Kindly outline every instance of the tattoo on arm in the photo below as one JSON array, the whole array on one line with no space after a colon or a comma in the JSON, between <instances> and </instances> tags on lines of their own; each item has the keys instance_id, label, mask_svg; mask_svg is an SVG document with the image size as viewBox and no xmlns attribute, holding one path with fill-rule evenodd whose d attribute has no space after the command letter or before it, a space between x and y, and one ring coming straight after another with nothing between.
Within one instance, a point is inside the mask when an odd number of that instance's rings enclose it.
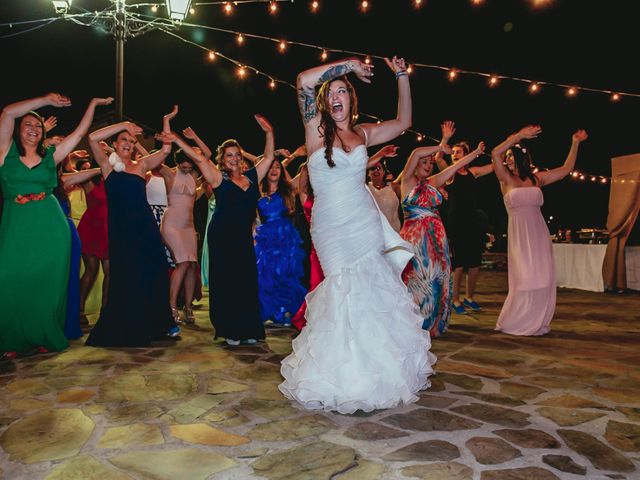
<instances>
[{"instance_id":1,"label":"tattoo on arm","mask_svg":"<svg viewBox=\"0 0 640 480\"><path fill-rule=\"evenodd\" d=\"M323 83L329 80L345 75L353 70L353 66L352 62L347 62L344 64L336 65L329 68L321 75L318 81L319 84Z\"/></svg>"},{"instance_id":2,"label":"tattoo on arm","mask_svg":"<svg viewBox=\"0 0 640 480\"><path fill-rule=\"evenodd\" d=\"M299 106L301 113L303 117L303 122L306 124L317 116L317 108L314 89L309 87L301 87L298 91L299 102Z\"/></svg>"}]
</instances>

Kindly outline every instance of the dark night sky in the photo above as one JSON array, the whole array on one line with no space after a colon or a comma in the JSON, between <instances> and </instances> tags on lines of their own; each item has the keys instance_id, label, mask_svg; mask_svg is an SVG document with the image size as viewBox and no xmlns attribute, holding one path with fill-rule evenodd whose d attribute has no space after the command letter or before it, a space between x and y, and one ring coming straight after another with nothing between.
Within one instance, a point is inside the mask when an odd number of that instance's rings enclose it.
<instances>
[{"instance_id":1,"label":"dark night sky","mask_svg":"<svg viewBox=\"0 0 640 480\"><path fill-rule=\"evenodd\" d=\"M637 44L634 2L619 0L600 1L556 0L543 9L534 9L529 0L488 0L478 8L468 0L426 0L424 7L416 12L410 0L371 0L371 12L362 15L355 0L321 0L321 12L313 15L306 0L280 4L278 16L269 15L265 4L239 5L232 16L225 16L220 6L200 6L189 22L379 55L400 55L411 61L581 86L640 93L640 83L631 70L638 53L631 49ZM504 80L497 89L489 89L484 78L464 75L451 84L443 71L418 69L412 77L414 128L437 138L442 119L456 120L457 133L453 140L485 141L489 149L522 125L540 123L544 134L530 145L537 166L552 167L563 163L574 130L585 127L591 137L581 147L577 168L595 174L610 175L610 157L640 152L637 117L640 98L626 97L614 104L607 95L582 92L575 99L566 99L563 89L547 86L538 95L528 95L525 84ZM175 102L182 108L173 126L177 129L190 125L213 147L228 137L237 137L247 150L260 153L263 137L251 114L261 112L275 124L277 145L291 149L303 142L303 131L293 90L281 85L273 92L268 89L266 79L252 75L242 82L235 77L233 66L220 59L210 64L201 50L156 31L126 42L125 114L159 130L162 116ZM0 105L56 90L71 97L75 105L64 111L56 110L63 131L79 119L89 97L114 95L115 48L112 37L88 28L61 21L30 33L10 38L0 38L0 48L4 69ZM319 63L319 51L293 46L282 56L273 43L249 39L244 47L237 47L234 35L182 27L179 34L291 83L299 71ZM552 227L604 226L610 187L566 180L545 189L545 215L557 218ZM394 115L397 98L393 77L382 61L375 61L376 74L373 86L354 81L359 95L361 111L384 117ZM0 6L0 23L55 16L48 0L3 0ZM505 213L496 179L482 178L480 203L496 226L504 221ZM403 159L418 145L413 134L397 139ZM107 0L74 0L74 4L93 11L108 6ZM1 28L0 35L15 33L17 29ZM507 22L514 28L505 31Z\"/></svg>"}]
</instances>

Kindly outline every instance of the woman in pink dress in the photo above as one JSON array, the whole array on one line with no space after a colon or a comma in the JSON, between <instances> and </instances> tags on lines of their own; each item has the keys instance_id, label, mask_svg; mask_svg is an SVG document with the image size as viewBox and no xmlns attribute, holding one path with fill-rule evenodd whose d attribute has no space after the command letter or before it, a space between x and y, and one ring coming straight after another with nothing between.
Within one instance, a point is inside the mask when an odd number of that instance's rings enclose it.
<instances>
[{"instance_id":1,"label":"woman in pink dress","mask_svg":"<svg viewBox=\"0 0 640 480\"><path fill-rule=\"evenodd\" d=\"M560 167L542 172L534 173L531 168L531 157L527 148L518 142L537 137L541 132L540 126L528 126L508 138L493 150L492 159L500 184L509 218L508 229L508 275L509 291L497 322L496 329L508 334L526 336L543 335L550 331L550 324L555 310L556 288L552 247L549 231L540 210L543 203L542 187L561 180L573 170L580 143L588 138L585 130L578 130L572 137L572 144L565 163Z\"/></svg>"}]
</instances>

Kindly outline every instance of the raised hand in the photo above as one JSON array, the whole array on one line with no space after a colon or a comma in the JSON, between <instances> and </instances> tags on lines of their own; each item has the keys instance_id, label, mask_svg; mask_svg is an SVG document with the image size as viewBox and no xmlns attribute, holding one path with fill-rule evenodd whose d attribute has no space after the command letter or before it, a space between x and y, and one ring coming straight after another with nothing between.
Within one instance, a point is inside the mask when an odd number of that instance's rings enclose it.
<instances>
[{"instance_id":1,"label":"raised hand","mask_svg":"<svg viewBox=\"0 0 640 480\"><path fill-rule=\"evenodd\" d=\"M366 83L371 83L371 78L373 75L373 70L374 66L371 64L367 64L357 59L352 60L353 69L353 73L362 81Z\"/></svg>"},{"instance_id":2,"label":"raised hand","mask_svg":"<svg viewBox=\"0 0 640 480\"><path fill-rule=\"evenodd\" d=\"M265 133L271 133L273 132L273 128L271 124L269 122L264 116L257 114L253 116L255 118L257 122Z\"/></svg>"},{"instance_id":3,"label":"raised hand","mask_svg":"<svg viewBox=\"0 0 640 480\"><path fill-rule=\"evenodd\" d=\"M446 143L442 144L441 145L441 151L446 154L449 155L452 153L452 148Z\"/></svg>"},{"instance_id":4,"label":"raised hand","mask_svg":"<svg viewBox=\"0 0 640 480\"><path fill-rule=\"evenodd\" d=\"M453 121L444 121L441 125L442 137L445 142L448 142L452 137L455 133L455 125Z\"/></svg>"},{"instance_id":5,"label":"raised hand","mask_svg":"<svg viewBox=\"0 0 640 480\"><path fill-rule=\"evenodd\" d=\"M96 97L98 98L94 98L90 101L96 106L104 106L109 105L114 101L113 97L100 98Z\"/></svg>"},{"instance_id":6,"label":"raised hand","mask_svg":"<svg viewBox=\"0 0 640 480\"><path fill-rule=\"evenodd\" d=\"M516 135L521 139L531 139L535 138L542 132L542 128L538 125L532 125L522 128Z\"/></svg>"},{"instance_id":7,"label":"raised hand","mask_svg":"<svg viewBox=\"0 0 640 480\"><path fill-rule=\"evenodd\" d=\"M382 157L395 157L398 155L398 151L399 147L394 145L386 145L378 152L380 153Z\"/></svg>"},{"instance_id":8,"label":"raised hand","mask_svg":"<svg viewBox=\"0 0 640 480\"><path fill-rule=\"evenodd\" d=\"M287 149L276 149L274 153L275 155L279 155L284 157L288 157L292 155L291 154Z\"/></svg>"},{"instance_id":9,"label":"raised hand","mask_svg":"<svg viewBox=\"0 0 640 480\"><path fill-rule=\"evenodd\" d=\"M133 123L129 122L126 122L125 128L128 132L128 133L134 137L138 137L137 136L142 134L143 133L143 129L137 125Z\"/></svg>"},{"instance_id":10,"label":"raised hand","mask_svg":"<svg viewBox=\"0 0 640 480\"><path fill-rule=\"evenodd\" d=\"M54 116L49 116L44 122L44 128L46 133L47 133L52 130L57 126L57 118Z\"/></svg>"},{"instance_id":11,"label":"raised hand","mask_svg":"<svg viewBox=\"0 0 640 480\"><path fill-rule=\"evenodd\" d=\"M582 129L581 129L577 131L572 135L572 140L579 143L585 141L588 137L588 135L586 131Z\"/></svg>"},{"instance_id":12,"label":"raised hand","mask_svg":"<svg viewBox=\"0 0 640 480\"><path fill-rule=\"evenodd\" d=\"M183 133L184 137L191 140L195 139L196 135L192 128L190 127L188 127L184 129L182 133Z\"/></svg>"},{"instance_id":13,"label":"raised hand","mask_svg":"<svg viewBox=\"0 0 640 480\"><path fill-rule=\"evenodd\" d=\"M475 153L479 156L483 154L485 150L485 143L482 141L480 141L474 152Z\"/></svg>"},{"instance_id":14,"label":"raised hand","mask_svg":"<svg viewBox=\"0 0 640 480\"><path fill-rule=\"evenodd\" d=\"M169 113L165 115L164 114L163 120L171 121L178 113L178 105L174 105L172 111Z\"/></svg>"},{"instance_id":15,"label":"raised hand","mask_svg":"<svg viewBox=\"0 0 640 480\"><path fill-rule=\"evenodd\" d=\"M163 143L164 144L172 143L176 141L177 139L177 135L173 132L167 132L163 131L163 132L155 134L155 139Z\"/></svg>"},{"instance_id":16,"label":"raised hand","mask_svg":"<svg viewBox=\"0 0 640 480\"><path fill-rule=\"evenodd\" d=\"M391 60L385 57L385 61L394 74L396 74L399 72L406 71L407 67L404 58L399 58L395 55Z\"/></svg>"},{"instance_id":17,"label":"raised hand","mask_svg":"<svg viewBox=\"0 0 640 480\"><path fill-rule=\"evenodd\" d=\"M50 93L46 95L48 105L56 107L64 107L71 106L71 100L67 97L57 93Z\"/></svg>"}]
</instances>

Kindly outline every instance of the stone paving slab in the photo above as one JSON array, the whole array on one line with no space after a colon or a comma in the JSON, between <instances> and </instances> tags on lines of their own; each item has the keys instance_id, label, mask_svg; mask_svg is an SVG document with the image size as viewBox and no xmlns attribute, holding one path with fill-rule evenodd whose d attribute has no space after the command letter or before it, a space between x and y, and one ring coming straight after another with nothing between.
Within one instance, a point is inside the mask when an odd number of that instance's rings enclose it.
<instances>
[{"instance_id":1,"label":"stone paving slab","mask_svg":"<svg viewBox=\"0 0 640 480\"><path fill-rule=\"evenodd\" d=\"M279 362L289 351L293 330L270 328L266 343L230 348L219 342L213 343L206 305L196 312L196 328L184 328L182 341L140 349L89 349L76 340L66 352L0 362L0 478L38 480L212 479L216 480L285 479L385 480L408 479L453 480L640 479L640 294L612 295L561 289L551 332L543 337L511 337L492 330L507 290L506 273L482 271L477 298L484 310L464 316L453 315L449 332L433 341L433 351L439 358L431 389L421 393L417 403L391 410L345 415L305 410L282 396L277 387L280 381Z\"/></svg>"}]
</instances>

